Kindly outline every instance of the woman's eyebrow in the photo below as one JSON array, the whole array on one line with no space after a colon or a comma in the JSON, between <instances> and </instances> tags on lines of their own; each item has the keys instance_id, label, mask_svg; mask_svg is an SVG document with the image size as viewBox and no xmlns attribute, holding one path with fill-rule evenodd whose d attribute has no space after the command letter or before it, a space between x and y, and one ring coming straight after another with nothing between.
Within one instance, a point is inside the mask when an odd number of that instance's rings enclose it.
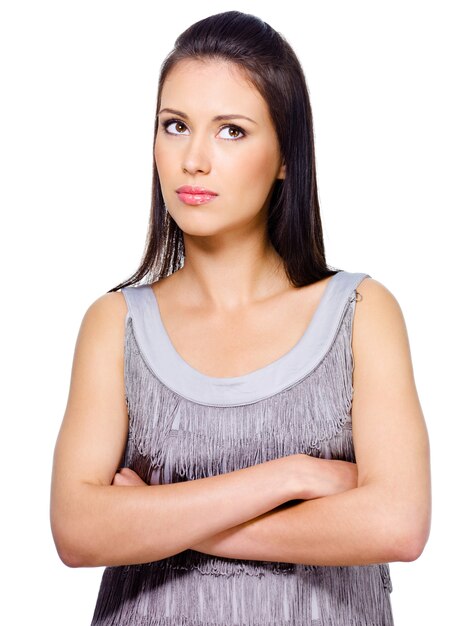
<instances>
[{"instance_id":1,"label":"woman's eyebrow","mask_svg":"<svg viewBox=\"0 0 470 626\"><path fill-rule=\"evenodd\" d=\"M239 114L221 114L223 115L218 115L213 118L212 121L216 121L241 118L245 119L257 124L254 120L246 116ZM174 109L168 108L164 108L159 111L158 115L164 112L168 112L179 116L186 119L190 118L183 112Z\"/></svg>"}]
</instances>

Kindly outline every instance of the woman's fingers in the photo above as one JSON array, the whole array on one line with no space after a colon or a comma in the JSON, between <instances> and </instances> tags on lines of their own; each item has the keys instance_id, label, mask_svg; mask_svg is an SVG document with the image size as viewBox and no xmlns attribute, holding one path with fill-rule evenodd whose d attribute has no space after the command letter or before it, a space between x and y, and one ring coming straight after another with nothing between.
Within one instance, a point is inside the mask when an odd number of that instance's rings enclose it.
<instances>
[{"instance_id":1,"label":"woman's fingers","mask_svg":"<svg viewBox=\"0 0 470 626\"><path fill-rule=\"evenodd\" d=\"M128 484L126 479L127 478L123 477L119 472L115 474L112 483L112 485L122 486L126 486Z\"/></svg>"},{"instance_id":2,"label":"woman's fingers","mask_svg":"<svg viewBox=\"0 0 470 626\"><path fill-rule=\"evenodd\" d=\"M137 473L130 468L126 467L122 467L115 475L112 484L119 486L137 486L148 485L140 477Z\"/></svg>"}]
</instances>

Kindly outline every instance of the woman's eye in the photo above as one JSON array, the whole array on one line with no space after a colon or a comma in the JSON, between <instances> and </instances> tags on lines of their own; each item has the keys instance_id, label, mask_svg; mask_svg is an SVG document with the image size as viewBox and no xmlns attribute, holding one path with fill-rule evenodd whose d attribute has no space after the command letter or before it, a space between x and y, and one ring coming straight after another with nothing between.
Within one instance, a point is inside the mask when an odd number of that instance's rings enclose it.
<instances>
[{"instance_id":1,"label":"woman's eye","mask_svg":"<svg viewBox=\"0 0 470 626\"><path fill-rule=\"evenodd\" d=\"M172 134L183 134L178 130L182 128L180 127L185 127L185 126L181 121L175 120L170 120L163 123L164 128L167 133ZM175 125L177 129L178 129L176 133L172 132L168 130L171 125Z\"/></svg>"},{"instance_id":2,"label":"woman's eye","mask_svg":"<svg viewBox=\"0 0 470 626\"><path fill-rule=\"evenodd\" d=\"M245 136L245 132L240 127L231 125L226 125L218 132L222 133L226 131L226 136L221 139L228 140L237 140L242 138ZM184 133L180 131L183 130L187 127L182 121L178 120L168 120L162 124L166 133L173 135L179 134L181 135ZM170 126L175 126L175 132L169 130Z\"/></svg>"},{"instance_id":3,"label":"woman's eye","mask_svg":"<svg viewBox=\"0 0 470 626\"><path fill-rule=\"evenodd\" d=\"M242 138L244 135L244 131L240 128L236 126L226 126L221 129L221 132L228 130L228 136L226 137L221 137L224 139L234 139L234 140ZM234 132L236 134L233 134L233 130Z\"/></svg>"}]
</instances>

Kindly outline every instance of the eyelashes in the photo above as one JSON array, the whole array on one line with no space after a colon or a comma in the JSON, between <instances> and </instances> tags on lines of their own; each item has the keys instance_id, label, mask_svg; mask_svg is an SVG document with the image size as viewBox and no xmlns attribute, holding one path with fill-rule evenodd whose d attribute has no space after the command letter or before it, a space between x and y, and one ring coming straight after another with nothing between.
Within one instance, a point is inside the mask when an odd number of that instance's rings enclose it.
<instances>
[{"instance_id":1,"label":"eyelashes","mask_svg":"<svg viewBox=\"0 0 470 626\"><path fill-rule=\"evenodd\" d=\"M246 132L240 127L236 125L231 124L227 124L222 126L219 130L222 130L226 128L235 129L241 136L231 138L231 139L226 138L222 138L223 140L230 141L237 141L244 138L246 136ZM181 120L177 119L170 119L160 123L164 129L165 133L174 136L180 135L185 136L181 133L176 132L176 133L168 131L168 127L172 124L176 123L185 126L187 125Z\"/></svg>"}]
</instances>

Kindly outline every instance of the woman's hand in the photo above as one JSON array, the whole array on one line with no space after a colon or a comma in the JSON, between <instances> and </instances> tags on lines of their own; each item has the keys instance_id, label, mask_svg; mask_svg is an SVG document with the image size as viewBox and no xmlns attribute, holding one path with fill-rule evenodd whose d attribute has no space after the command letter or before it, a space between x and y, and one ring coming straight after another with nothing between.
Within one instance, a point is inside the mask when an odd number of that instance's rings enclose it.
<instances>
[{"instance_id":1,"label":"woman's hand","mask_svg":"<svg viewBox=\"0 0 470 626\"><path fill-rule=\"evenodd\" d=\"M297 499L307 500L343 492L357 487L357 464L346 461L313 457L306 454L295 454L297 480L303 487ZM147 485L135 471L128 467L122 467L115 475L111 485L122 486L140 486Z\"/></svg>"},{"instance_id":2,"label":"woman's hand","mask_svg":"<svg viewBox=\"0 0 470 626\"><path fill-rule=\"evenodd\" d=\"M119 486L148 486L146 482L142 480L140 476L132 469L127 467L123 467L116 473L112 481L112 485Z\"/></svg>"},{"instance_id":3,"label":"woman's hand","mask_svg":"<svg viewBox=\"0 0 470 626\"><path fill-rule=\"evenodd\" d=\"M297 476L302 488L299 499L307 500L332 495L346 491L357 487L357 467L356 463L341 460L312 457L306 454L298 454L296 459Z\"/></svg>"}]
</instances>

